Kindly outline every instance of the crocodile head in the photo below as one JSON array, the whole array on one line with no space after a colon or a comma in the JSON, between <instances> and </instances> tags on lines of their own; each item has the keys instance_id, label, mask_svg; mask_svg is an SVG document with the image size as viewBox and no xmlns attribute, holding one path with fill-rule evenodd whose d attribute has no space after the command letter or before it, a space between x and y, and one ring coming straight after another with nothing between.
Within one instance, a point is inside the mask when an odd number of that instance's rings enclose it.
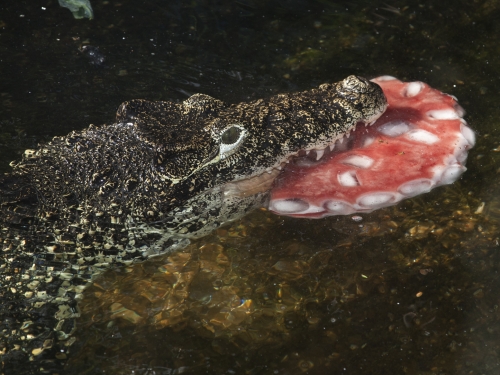
<instances>
[{"instance_id":1,"label":"crocodile head","mask_svg":"<svg viewBox=\"0 0 500 375\"><path fill-rule=\"evenodd\" d=\"M230 105L204 94L195 94L180 104L135 100L121 104L117 114L117 122L134 123L138 137L154 149L159 173L174 184L189 180L194 184L196 179L206 180L206 186L251 178L278 167L301 150L322 150L354 129L358 122L370 123L376 120L385 110L387 102L379 86L363 78L350 76L341 82L333 84L324 84L313 90L297 93L276 95L270 98Z\"/></svg>"}]
</instances>

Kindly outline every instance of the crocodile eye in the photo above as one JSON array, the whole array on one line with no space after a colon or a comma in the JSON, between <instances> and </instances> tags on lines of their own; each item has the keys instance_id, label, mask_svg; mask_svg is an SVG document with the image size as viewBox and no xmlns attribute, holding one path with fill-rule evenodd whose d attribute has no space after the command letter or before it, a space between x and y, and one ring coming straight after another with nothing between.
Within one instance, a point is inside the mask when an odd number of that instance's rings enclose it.
<instances>
[{"instance_id":1,"label":"crocodile eye","mask_svg":"<svg viewBox=\"0 0 500 375\"><path fill-rule=\"evenodd\" d=\"M235 152L237 148L243 141L247 132L242 125L232 125L225 129L222 133L220 137L221 142L220 147L220 156L222 159L226 157Z\"/></svg>"},{"instance_id":2,"label":"crocodile eye","mask_svg":"<svg viewBox=\"0 0 500 375\"><path fill-rule=\"evenodd\" d=\"M237 142L243 130L236 126L232 126L224 131L222 134L221 139L222 143L227 145L231 145Z\"/></svg>"}]
</instances>

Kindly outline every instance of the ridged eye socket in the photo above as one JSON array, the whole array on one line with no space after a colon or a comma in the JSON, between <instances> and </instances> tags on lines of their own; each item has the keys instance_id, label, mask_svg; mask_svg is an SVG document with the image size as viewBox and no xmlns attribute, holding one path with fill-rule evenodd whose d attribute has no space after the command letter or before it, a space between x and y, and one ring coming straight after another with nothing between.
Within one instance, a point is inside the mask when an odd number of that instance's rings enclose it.
<instances>
[{"instance_id":1,"label":"ridged eye socket","mask_svg":"<svg viewBox=\"0 0 500 375\"><path fill-rule=\"evenodd\" d=\"M242 133L242 129L236 126L233 126L227 129L222 133L221 140L222 143L227 145L231 145L237 142L239 139Z\"/></svg>"},{"instance_id":2,"label":"ridged eye socket","mask_svg":"<svg viewBox=\"0 0 500 375\"><path fill-rule=\"evenodd\" d=\"M234 124L225 129L220 136L220 157L223 159L236 151L243 141L247 132L243 126Z\"/></svg>"}]
</instances>

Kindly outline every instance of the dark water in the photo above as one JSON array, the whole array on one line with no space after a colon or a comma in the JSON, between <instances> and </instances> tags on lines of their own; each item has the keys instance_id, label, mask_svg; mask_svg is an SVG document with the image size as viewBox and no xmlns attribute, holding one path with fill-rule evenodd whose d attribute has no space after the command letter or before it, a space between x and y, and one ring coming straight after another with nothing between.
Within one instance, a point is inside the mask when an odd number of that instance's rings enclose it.
<instances>
[{"instance_id":1,"label":"dark water","mask_svg":"<svg viewBox=\"0 0 500 375\"><path fill-rule=\"evenodd\" d=\"M365 216L360 224L347 217L311 221L283 218L259 211L191 245L185 251L131 268L109 272L85 293L70 369L87 373L146 374L498 374L500 370L500 228L500 156L499 105L500 5L494 1L431 2L263 1L92 1L95 20L74 20L70 12L52 1L20 1L0 4L0 168L6 172L10 161L19 158L22 150L72 130L112 121L119 103L134 98L181 100L198 91L232 103L280 92L306 89L323 82L337 81L352 73L371 78L385 73L406 80L420 80L457 97L468 113L466 119L477 132L478 142L469 155L468 170L456 184Z\"/></svg>"}]
</instances>

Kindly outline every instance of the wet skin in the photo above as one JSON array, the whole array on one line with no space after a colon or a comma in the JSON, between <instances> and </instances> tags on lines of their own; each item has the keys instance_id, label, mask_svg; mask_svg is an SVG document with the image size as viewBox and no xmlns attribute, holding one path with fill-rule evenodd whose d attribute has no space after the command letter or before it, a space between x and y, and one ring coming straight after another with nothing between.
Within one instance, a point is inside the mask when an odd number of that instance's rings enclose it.
<instances>
[{"instance_id":1,"label":"wet skin","mask_svg":"<svg viewBox=\"0 0 500 375\"><path fill-rule=\"evenodd\" d=\"M0 347L5 373L53 373L63 368L73 341L74 319L79 316L77 303L87 285L103 270L112 266L126 265L181 248L192 238L201 237L223 224L239 218L267 201L269 188L284 163L304 150L322 150L351 131L358 122L372 123L383 113L388 104L379 86L362 78L351 76L343 81L300 93L281 94L270 98L230 105L203 94L197 94L180 103L133 100L119 106L116 124L94 127L54 139L36 150L27 150L22 160L13 164L13 171L0 180L2 230L1 235L3 250L0 262L0 308L2 337Z\"/></svg>"}]
</instances>

